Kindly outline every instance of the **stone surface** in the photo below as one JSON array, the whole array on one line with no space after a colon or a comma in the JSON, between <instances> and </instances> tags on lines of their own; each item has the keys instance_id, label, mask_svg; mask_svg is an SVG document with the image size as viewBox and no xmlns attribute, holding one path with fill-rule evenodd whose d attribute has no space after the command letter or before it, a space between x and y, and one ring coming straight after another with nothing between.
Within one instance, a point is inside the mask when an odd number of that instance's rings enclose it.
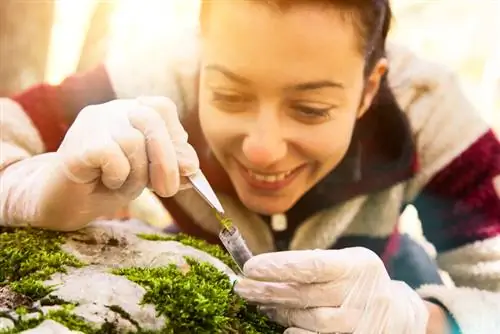
<instances>
[{"instance_id":1,"label":"stone surface","mask_svg":"<svg viewBox=\"0 0 500 334\"><path fill-rule=\"evenodd\" d=\"M58 274L54 275L52 280L45 282L48 284L57 284L57 289L48 296L51 297L56 297L68 302L73 302L78 304L73 313L82 317L86 320L90 322L102 325L106 322L116 324L117 329L126 330L134 330L135 326L126 319L122 319L120 315L109 309L114 306L118 306L130 315L134 319L141 324L143 329L149 329L160 330L165 320L161 317L155 317L155 309L153 305L149 305L141 306L139 305L145 293L145 289L121 276L113 275L104 271L107 267L91 266L72 270L65 274Z\"/></svg>"},{"instance_id":2,"label":"stone surface","mask_svg":"<svg viewBox=\"0 0 500 334\"><path fill-rule=\"evenodd\" d=\"M159 230L135 220L125 223L118 221L99 221L79 231L68 234L67 241L63 246L64 250L86 263L93 265L118 268L129 267L156 267L163 266L169 263L175 263L181 266L186 264L184 257L189 256L210 263L227 274L233 274L232 270L221 261L200 250L172 241L151 241L140 238L136 235L141 233L145 234L160 233Z\"/></svg>"},{"instance_id":3,"label":"stone surface","mask_svg":"<svg viewBox=\"0 0 500 334\"><path fill-rule=\"evenodd\" d=\"M14 328L14 323L11 319L5 318L0 317L0 331L9 329Z\"/></svg>"},{"instance_id":4,"label":"stone surface","mask_svg":"<svg viewBox=\"0 0 500 334\"><path fill-rule=\"evenodd\" d=\"M64 326L55 321L51 320L45 320L38 326L32 329L21 332L23 334L74 334L75 332L68 329Z\"/></svg>"}]
</instances>

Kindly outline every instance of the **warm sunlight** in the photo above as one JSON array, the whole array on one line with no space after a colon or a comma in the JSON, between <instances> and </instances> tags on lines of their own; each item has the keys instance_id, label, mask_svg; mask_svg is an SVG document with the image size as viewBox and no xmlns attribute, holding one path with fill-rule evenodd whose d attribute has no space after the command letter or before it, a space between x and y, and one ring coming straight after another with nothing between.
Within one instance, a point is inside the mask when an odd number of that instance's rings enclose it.
<instances>
[{"instance_id":1,"label":"warm sunlight","mask_svg":"<svg viewBox=\"0 0 500 334\"><path fill-rule=\"evenodd\" d=\"M392 38L458 71L467 90L487 120L494 121L494 110L500 110L500 101L498 87L500 80L500 21L496 20L500 15L500 1L486 0L449 0L435 1L413 0L392 0L395 14L395 22L392 33ZM113 0L116 8L110 23L111 33L110 49L126 50L128 41L134 39L152 40L160 38L161 32L174 31L196 24L199 0ZM56 4L56 20L53 28L50 55L47 65L47 82L56 83L75 70L85 34L89 24L90 14L98 2L94 0L58 0Z\"/></svg>"},{"instance_id":2,"label":"warm sunlight","mask_svg":"<svg viewBox=\"0 0 500 334\"><path fill-rule=\"evenodd\" d=\"M154 40L159 38L162 32L174 31L196 23L197 13L199 2L195 0L114 0L116 7L110 22L111 34L110 49L117 48L126 49L127 41L133 39ZM59 0L56 4L56 16L52 34L52 40L49 59L47 66L47 81L51 83L57 83L70 73L75 70L84 39L90 20L90 15L97 4L97 0L85 0L77 2L70 0Z\"/></svg>"},{"instance_id":3,"label":"warm sunlight","mask_svg":"<svg viewBox=\"0 0 500 334\"><path fill-rule=\"evenodd\" d=\"M392 38L435 60L453 68L458 72L466 89L486 120L498 124L500 120L500 36L500 1L486 0L446 0L436 1L414 0L392 0L395 17L392 33ZM144 42L160 39L165 33L174 32L197 23L199 0L114 0L115 10L110 23L111 35L109 50L127 50L131 40L138 39ZM85 34L88 28L91 14L97 3L97 0L58 0L56 4L56 17L53 29L49 60L47 64L47 82L57 83L76 69ZM411 207L402 221L412 222L415 218Z\"/></svg>"},{"instance_id":4,"label":"warm sunlight","mask_svg":"<svg viewBox=\"0 0 500 334\"><path fill-rule=\"evenodd\" d=\"M89 18L97 2L93 0L74 1L70 0L60 0L56 2L54 24L52 28L52 38L49 50L49 55L46 70L47 75L46 80L50 83L58 83L76 68L82 46L87 29L90 22Z\"/></svg>"}]
</instances>

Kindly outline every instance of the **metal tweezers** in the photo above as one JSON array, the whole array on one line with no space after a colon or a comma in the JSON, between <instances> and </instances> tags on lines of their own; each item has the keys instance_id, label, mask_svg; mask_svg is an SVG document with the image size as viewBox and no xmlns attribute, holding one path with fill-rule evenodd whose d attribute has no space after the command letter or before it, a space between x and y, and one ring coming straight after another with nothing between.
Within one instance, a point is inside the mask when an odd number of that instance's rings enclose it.
<instances>
[{"instance_id":1,"label":"metal tweezers","mask_svg":"<svg viewBox=\"0 0 500 334\"><path fill-rule=\"evenodd\" d=\"M230 227L223 226L219 233L219 239L237 264L242 274L243 272L244 264L253 256L244 239L235 225L231 224ZM203 173L199 170L196 174L188 177L188 178L194 189L217 213L220 219L225 216L224 210L216 195Z\"/></svg>"},{"instance_id":2,"label":"metal tweezers","mask_svg":"<svg viewBox=\"0 0 500 334\"><path fill-rule=\"evenodd\" d=\"M189 182L191 183L195 191L221 216L224 216L225 213L223 208L214 191L210 185L208 181L202 172L199 169L197 173L188 177Z\"/></svg>"}]
</instances>

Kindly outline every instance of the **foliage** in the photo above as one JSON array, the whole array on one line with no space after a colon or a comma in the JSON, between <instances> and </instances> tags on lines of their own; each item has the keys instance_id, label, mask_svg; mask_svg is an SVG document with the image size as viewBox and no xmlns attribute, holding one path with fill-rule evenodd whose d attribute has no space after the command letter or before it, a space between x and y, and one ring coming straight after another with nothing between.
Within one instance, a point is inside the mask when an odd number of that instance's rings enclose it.
<instances>
[{"instance_id":1,"label":"foliage","mask_svg":"<svg viewBox=\"0 0 500 334\"><path fill-rule=\"evenodd\" d=\"M165 317L165 327L158 333L245 333L249 334L264 333L282 333L283 329L268 320L234 293L232 283L228 277L210 264L187 258L188 268L180 268L173 264L156 268L131 268L115 269L111 273L124 276L147 289L141 304L154 304L157 314ZM47 296L54 288L43 284L53 273L66 272L67 267L80 267L86 265L60 248L65 239L64 233L26 228L13 229L0 227L0 287L7 287L11 290L32 300L51 300ZM90 334L116 333L117 329L109 322L99 328L71 312L74 305L61 300L53 300L52 304L61 306L60 309L50 311L37 317L21 317L15 324L15 329L0 331L1 334L14 334L37 326L46 319L51 319L60 323L72 330ZM154 241L175 241L202 250L219 259L234 269L236 266L232 259L222 248L186 235L181 234L173 236L151 235L139 235L141 238ZM15 311L20 315L36 312L41 310L18 307ZM144 330L138 326L137 334L152 334L157 332ZM0 317L10 317L4 312ZM121 314L120 310L112 309Z\"/></svg>"},{"instance_id":2,"label":"foliage","mask_svg":"<svg viewBox=\"0 0 500 334\"><path fill-rule=\"evenodd\" d=\"M8 284L13 291L24 295L34 300L40 299L50 292L52 288L41 284L44 280L49 279L52 274L59 272L66 272L66 267L80 267L84 264L73 256L63 251L60 246L64 242L64 238L60 233L36 229L9 229L0 227L0 287Z\"/></svg>"}]
</instances>

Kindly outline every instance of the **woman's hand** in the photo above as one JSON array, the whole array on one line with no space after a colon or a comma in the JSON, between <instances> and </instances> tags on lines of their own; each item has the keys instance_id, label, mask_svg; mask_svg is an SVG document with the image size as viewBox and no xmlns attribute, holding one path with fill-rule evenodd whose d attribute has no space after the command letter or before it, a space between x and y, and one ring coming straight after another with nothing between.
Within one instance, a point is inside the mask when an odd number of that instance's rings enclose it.
<instances>
[{"instance_id":1,"label":"woman's hand","mask_svg":"<svg viewBox=\"0 0 500 334\"><path fill-rule=\"evenodd\" d=\"M253 257L244 266L245 277L235 285L235 291L249 302L258 304L263 312L276 322L288 328L285 333L307 334L312 333L344 333L367 334L375 333L386 334L426 334L429 313L423 300L406 284L390 279L382 262L376 254L364 248L347 248L340 250L317 250L291 251L263 254Z\"/></svg>"},{"instance_id":2,"label":"woman's hand","mask_svg":"<svg viewBox=\"0 0 500 334\"><path fill-rule=\"evenodd\" d=\"M165 197L174 196L181 186L181 178L197 171L199 167L197 155L193 148L187 141L188 137L179 120L176 107L171 100L160 96L127 100L117 100L99 105L90 106L81 111L66 135L57 152L44 154L15 163L4 170L1 176L7 195L0 217L6 222L26 222L39 227L62 230L71 230L78 229L99 216L109 216L135 198L148 186L159 195Z\"/></svg>"}]
</instances>

